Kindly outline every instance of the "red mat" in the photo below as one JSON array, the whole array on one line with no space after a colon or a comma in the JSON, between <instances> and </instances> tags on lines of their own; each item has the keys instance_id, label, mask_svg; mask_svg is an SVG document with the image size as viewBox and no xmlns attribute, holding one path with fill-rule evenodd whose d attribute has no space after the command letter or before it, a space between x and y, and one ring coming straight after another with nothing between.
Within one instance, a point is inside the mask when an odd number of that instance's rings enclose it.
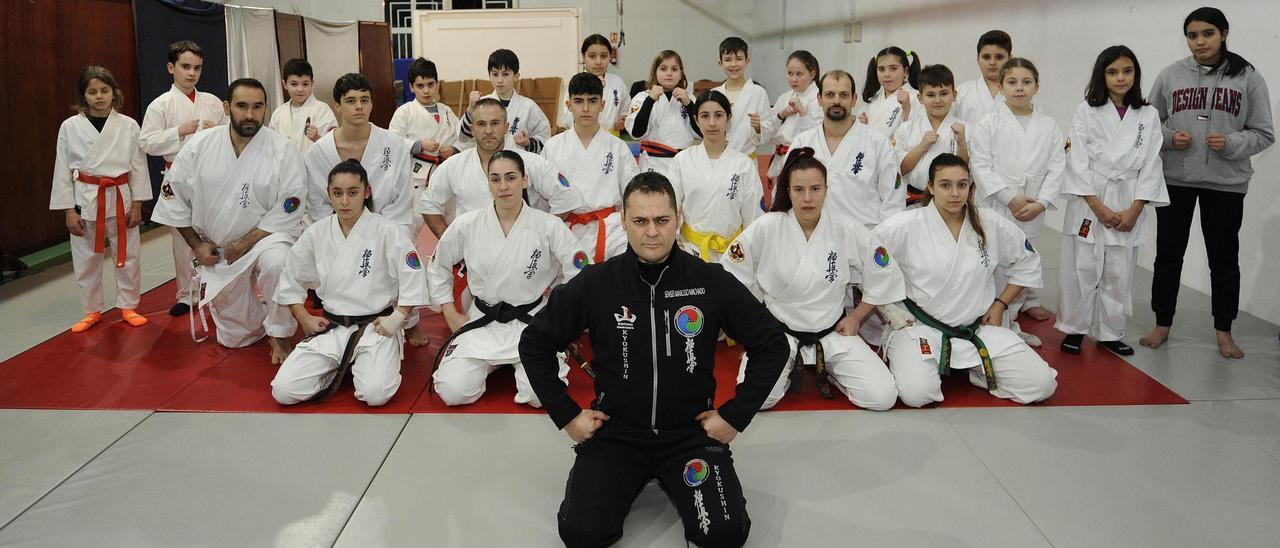
<instances>
[{"instance_id":1,"label":"red mat","mask_svg":"<svg viewBox=\"0 0 1280 548\"><path fill-rule=\"evenodd\" d=\"M373 409L356 400L350 385L325 402L287 407L274 403L268 386L277 368L269 364L267 342L236 350L221 347L212 338L198 345L189 339L187 318L166 315L174 292L172 282L145 294L139 308L152 322L139 329L122 324L117 311L106 314L102 323L84 334L63 333L0 364L0 408L83 409L133 409L210 412L383 413L542 413L537 409L514 403L514 379L510 368L500 369L490 377L486 394L476 404L448 409L427 389L431 358L448 332L442 317L432 313L422 315L433 343L429 348L407 348L401 389L388 405ZM1043 405L1077 406L1096 405L1180 404L1187 401L1119 358L1087 341L1080 356L1065 355L1056 349L1063 336L1052 329L1052 323L1023 320L1023 328L1045 340L1041 353L1058 371L1058 392ZM842 396L826 401L819 396L811 373L806 372L791 393L776 407L777 411L854 409ZM995 398L967 383L967 375L959 374L944 379L945 407L991 407L1019 405ZM742 348L722 347L716 359L717 403L727 400L732 394ZM570 394L584 406L592 397L590 379L576 367L570 374Z\"/></svg>"}]
</instances>

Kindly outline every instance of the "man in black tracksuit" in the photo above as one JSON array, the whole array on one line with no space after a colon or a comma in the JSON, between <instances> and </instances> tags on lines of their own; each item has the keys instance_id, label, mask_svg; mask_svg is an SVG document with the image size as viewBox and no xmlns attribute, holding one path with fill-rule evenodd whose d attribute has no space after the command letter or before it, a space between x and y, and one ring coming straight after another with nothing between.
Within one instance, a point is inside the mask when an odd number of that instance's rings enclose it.
<instances>
[{"instance_id":1,"label":"man in black tracksuit","mask_svg":"<svg viewBox=\"0 0 1280 548\"><path fill-rule=\"evenodd\" d=\"M716 264L707 264L673 245L680 221L671 184L659 173L641 173L629 183L624 193L623 223L629 238L627 253L588 268L553 292L547 305L524 331L518 348L530 382L555 424L575 440L577 456L558 515L560 536L567 546L607 546L621 537L623 522L634 500L649 479L657 479L681 515L687 540L703 546L740 546L747 540L750 523L728 444L737 433L745 429L780 376L789 348L781 325L742 284ZM585 327L590 333L595 396L590 409L582 410L559 379L555 354L580 337ZM743 345L751 359L735 397L716 410L713 406L715 353L720 330Z\"/></svg>"}]
</instances>

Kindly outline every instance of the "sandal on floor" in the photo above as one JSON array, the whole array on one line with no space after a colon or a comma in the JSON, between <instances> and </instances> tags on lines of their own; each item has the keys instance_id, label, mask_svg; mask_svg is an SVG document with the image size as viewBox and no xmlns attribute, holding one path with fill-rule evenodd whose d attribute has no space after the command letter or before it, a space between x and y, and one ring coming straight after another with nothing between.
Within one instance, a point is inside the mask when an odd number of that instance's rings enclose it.
<instances>
[{"instance_id":1,"label":"sandal on floor","mask_svg":"<svg viewBox=\"0 0 1280 548\"><path fill-rule=\"evenodd\" d=\"M140 314L134 309L122 309L122 318L130 325L134 327L139 327L148 323L148 319Z\"/></svg>"},{"instance_id":2,"label":"sandal on floor","mask_svg":"<svg viewBox=\"0 0 1280 548\"><path fill-rule=\"evenodd\" d=\"M1079 354L1082 349L1082 343L1084 338L1084 334L1068 334L1061 343L1060 348L1062 351L1070 354Z\"/></svg>"},{"instance_id":3,"label":"sandal on floor","mask_svg":"<svg viewBox=\"0 0 1280 548\"><path fill-rule=\"evenodd\" d=\"M101 313L93 312L94 313L89 313L81 320L72 326L69 330L73 333L80 333L87 330L100 321L102 316Z\"/></svg>"},{"instance_id":4,"label":"sandal on floor","mask_svg":"<svg viewBox=\"0 0 1280 548\"><path fill-rule=\"evenodd\" d=\"M1116 340L1114 341L1098 341L1099 345L1107 349L1120 356L1132 356L1135 352L1133 348L1120 340Z\"/></svg>"}]
</instances>

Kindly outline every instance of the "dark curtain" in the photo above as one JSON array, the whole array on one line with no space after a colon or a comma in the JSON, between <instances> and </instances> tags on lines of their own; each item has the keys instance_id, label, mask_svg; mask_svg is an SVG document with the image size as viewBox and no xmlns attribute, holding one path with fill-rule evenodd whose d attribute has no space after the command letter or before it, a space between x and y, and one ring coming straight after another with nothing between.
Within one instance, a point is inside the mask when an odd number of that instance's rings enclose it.
<instances>
[{"instance_id":1,"label":"dark curtain","mask_svg":"<svg viewBox=\"0 0 1280 548\"><path fill-rule=\"evenodd\" d=\"M167 71L168 47L171 43L182 40L190 40L198 44L205 54L201 78L196 89L225 98L228 83L227 78L226 38L224 5L198 0L135 0L133 4L140 89L141 112L145 113L147 105L170 88L173 82L172 77ZM158 157L149 157L154 197L159 197L163 159Z\"/></svg>"}]
</instances>

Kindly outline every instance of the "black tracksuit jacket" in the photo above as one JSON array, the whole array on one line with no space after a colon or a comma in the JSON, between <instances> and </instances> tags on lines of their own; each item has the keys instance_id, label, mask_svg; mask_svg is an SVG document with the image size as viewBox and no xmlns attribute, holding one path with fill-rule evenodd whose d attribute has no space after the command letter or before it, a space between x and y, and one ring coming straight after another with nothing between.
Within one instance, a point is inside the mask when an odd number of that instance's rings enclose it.
<instances>
[{"instance_id":1,"label":"black tracksuit jacket","mask_svg":"<svg viewBox=\"0 0 1280 548\"><path fill-rule=\"evenodd\" d=\"M782 326L743 284L717 264L709 264L676 248L662 265L642 265L630 246L625 253L602 263L588 266L573 279L553 291L548 303L524 330L518 349L532 387L558 428L564 427L582 411L558 377L556 355L588 329L593 356L590 364L595 375L592 407L610 416L602 430L620 432L691 430L699 426L694 417L713 408L715 385L713 369L720 330L744 346L749 358L744 382L736 387L736 396L717 409L721 417L738 431L745 429L781 375L789 350Z\"/></svg>"}]
</instances>

